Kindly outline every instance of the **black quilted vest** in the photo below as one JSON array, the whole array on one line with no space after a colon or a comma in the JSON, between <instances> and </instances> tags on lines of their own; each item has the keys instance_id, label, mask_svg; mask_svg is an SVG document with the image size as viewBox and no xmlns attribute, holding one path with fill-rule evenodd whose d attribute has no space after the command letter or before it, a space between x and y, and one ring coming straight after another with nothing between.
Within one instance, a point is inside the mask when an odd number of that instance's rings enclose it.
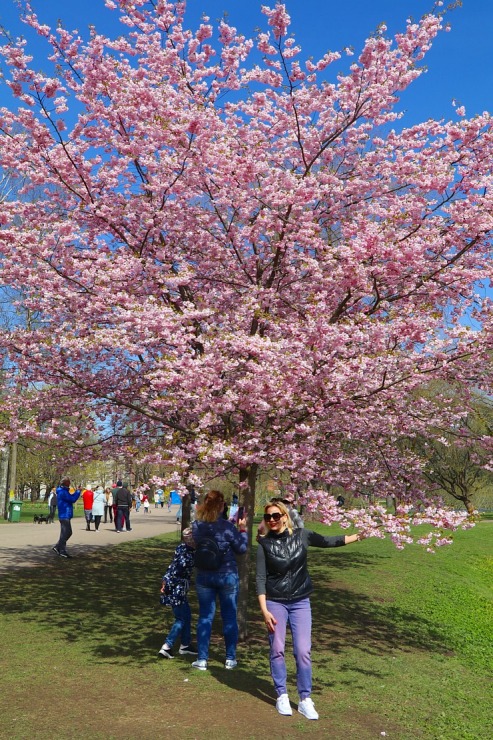
<instances>
[{"instance_id":1,"label":"black quilted vest","mask_svg":"<svg viewBox=\"0 0 493 740\"><path fill-rule=\"evenodd\" d=\"M270 534L260 539L260 544L264 550L265 554L267 578L266 583L266 598L275 601L295 601L307 597L314 589L307 568L307 549L302 543L302 529L295 529L291 535L287 530L278 536Z\"/></svg>"}]
</instances>

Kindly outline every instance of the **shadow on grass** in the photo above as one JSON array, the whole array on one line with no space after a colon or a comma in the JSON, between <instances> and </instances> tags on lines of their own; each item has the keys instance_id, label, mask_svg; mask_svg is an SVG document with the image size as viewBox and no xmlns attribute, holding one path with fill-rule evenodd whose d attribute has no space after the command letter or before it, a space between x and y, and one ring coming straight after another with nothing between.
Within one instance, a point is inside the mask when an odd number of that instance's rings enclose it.
<instances>
[{"instance_id":1,"label":"shadow on grass","mask_svg":"<svg viewBox=\"0 0 493 740\"><path fill-rule=\"evenodd\" d=\"M3 577L0 583L0 614L21 615L23 620L32 620L38 630L45 629L69 642L81 642L94 661L145 665L156 662L156 654L172 621L171 611L158 604L161 578L174 552L176 541L154 538L87 553L70 560L56 559L42 567L20 569ZM380 603L340 584L345 570L371 567L381 556L338 552L336 558L328 559L310 555L310 570L317 583L317 591L312 595L314 663L327 660L323 653L342 653L355 645L370 655L390 652L395 649L446 651L447 646L432 624L390 604ZM239 648L240 666L235 672L211 666L211 674L218 680L272 704L272 687L270 682L256 677L269 674L267 642L264 625L260 617L252 578L250 593L249 639ZM214 636L211 646L211 662L223 662L224 651L220 621L214 625ZM190 597L194 618L197 613L193 589Z\"/></svg>"}]
</instances>

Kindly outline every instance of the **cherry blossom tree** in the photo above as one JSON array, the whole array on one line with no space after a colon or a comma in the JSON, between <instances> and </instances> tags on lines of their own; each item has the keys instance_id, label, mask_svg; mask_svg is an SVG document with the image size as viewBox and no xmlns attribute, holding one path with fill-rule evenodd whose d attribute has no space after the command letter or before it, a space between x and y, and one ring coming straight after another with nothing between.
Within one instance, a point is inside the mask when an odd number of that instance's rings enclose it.
<instances>
[{"instance_id":1,"label":"cherry blossom tree","mask_svg":"<svg viewBox=\"0 0 493 740\"><path fill-rule=\"evenodd\" d=\"M2 46L6 81L18 103L0 110L0 166L23 182L21 195L0 204L1 283L22 292L24 307L43 317L35 329L4 331L0 343L9 360L11 433L74 439L74 455L87 454L86 440L97 435L108 455L124 450L145 462L171 465L186 483L200 468L215 474L237 470L247 509L253 510L257 469L269 465L290 473L294 482L320 480L357 489L368 481L383 494L397 490L402 505L396 516L367 508L341 514L323 489L306 491L306 503L329 522L353 523L378 536L389 531L399 547L411 539L413 500L420 499L420 516L435 528L435 541L464 521L427 496L418 463L395 444L404 435L425 433L436 420L437 407L413 393L432 377L477 382L478 361L490 351L491 305L477 288L490 280L491 262L493 129L489 113L468 120L459 106L449 122L431 120L406 128L397 109L400 94L422 73L421 62L444 22L438 9L390 39L383 25L369 38L358 58L332 51L316 62L304 56L289 30L290 18L284 4L263 8L268 27L250 41L224 20L214 27L206 17L195 31L185 27L185 2L107 0L123 22L123 35L108 39L92 28L88 38L63 28L49 29L26 3L24 17L29 30L45 40L51 71L38 72L23 38ZM29 387L30 423L17 416L17 397ZM33 189L43 194L34 202L25 196ZM481 382L489 390L491 373L483 372ZM445 424L455 410L440 408Z\"/></svg>"}]
</instances>

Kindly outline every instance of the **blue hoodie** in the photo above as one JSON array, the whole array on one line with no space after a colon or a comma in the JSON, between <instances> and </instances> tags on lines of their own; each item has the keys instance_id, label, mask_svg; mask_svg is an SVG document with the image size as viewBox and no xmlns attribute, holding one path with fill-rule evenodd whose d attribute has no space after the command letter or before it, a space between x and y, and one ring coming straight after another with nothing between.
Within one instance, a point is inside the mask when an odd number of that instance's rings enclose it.
<instances>
[{"instance_id":1,"label":"blue hoodie","mask_svg":"<svg viewBox=\"0 0 493 740\"><path fill-rule=\"evenodd\" d=\"M59 486L56 491L57 495L58 515L58 519L71 519L73 516L73 505L81 495L81 491L77 490L71 495L67 486Z\"/></svg>"}]
</instances>

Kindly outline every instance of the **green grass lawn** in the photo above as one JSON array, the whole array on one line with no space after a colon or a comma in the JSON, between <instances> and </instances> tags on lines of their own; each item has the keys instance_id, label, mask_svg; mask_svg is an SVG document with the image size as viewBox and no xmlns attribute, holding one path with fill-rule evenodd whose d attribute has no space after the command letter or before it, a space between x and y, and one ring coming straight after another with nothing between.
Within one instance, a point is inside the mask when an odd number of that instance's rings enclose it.
<instances>
[{"instance_id":1,"label":"green grass lawn","mask_svg":"<svg viewBox=\"0 0 493 740\"><path fill-rule=\"evenodd\" d=\"M28 500L21 502L20 522L32 522L34 515L41 515L39 514L47 515L49 512L49 508L47 502L42 501L32 502ZM82 499L79 499L74 506L74 517L82 517L84 513ZM10 524L7 520L0 518L0 524L5 523Z\"/></svg>"},{"instance_id":2,"label":"green grass lawn","mask_svg":"<svg viewBox=\"0 0 493 740\"><path fill-rule=\"evenodd\" d=\"M219 622L211 645L210 670L203 673L189 668L190 658L159 662L155 657L171 619L171 611L158 605L159 582L177 543L175 534L116 546L69 561L55 559L44 568L24 568L3 576L0 582L0 623L2 638L0 661L4 688L0 700L0 738L155 738L162 734L167 738L264 738L267 733L281 738L393 738L401 740L484 740L493 736L493 522L482 522L472 531L456 533L454 545L431 555L414 546L400 553L388 541L370 540L334 550L310 550L309 563L316 590L312 598L313 622L314 701L321 717L318 722L308 722L295 711L292 718L280 718L275 711L263 623L259 618L252 581L248 640L239 647L239 668L225 672ZM293 658L288 656L290 694L296 707ZM312 525L319 531L329 531L321 525ZM190 603L197 614L193 592Z\"/></svg>"}]
</instances>

